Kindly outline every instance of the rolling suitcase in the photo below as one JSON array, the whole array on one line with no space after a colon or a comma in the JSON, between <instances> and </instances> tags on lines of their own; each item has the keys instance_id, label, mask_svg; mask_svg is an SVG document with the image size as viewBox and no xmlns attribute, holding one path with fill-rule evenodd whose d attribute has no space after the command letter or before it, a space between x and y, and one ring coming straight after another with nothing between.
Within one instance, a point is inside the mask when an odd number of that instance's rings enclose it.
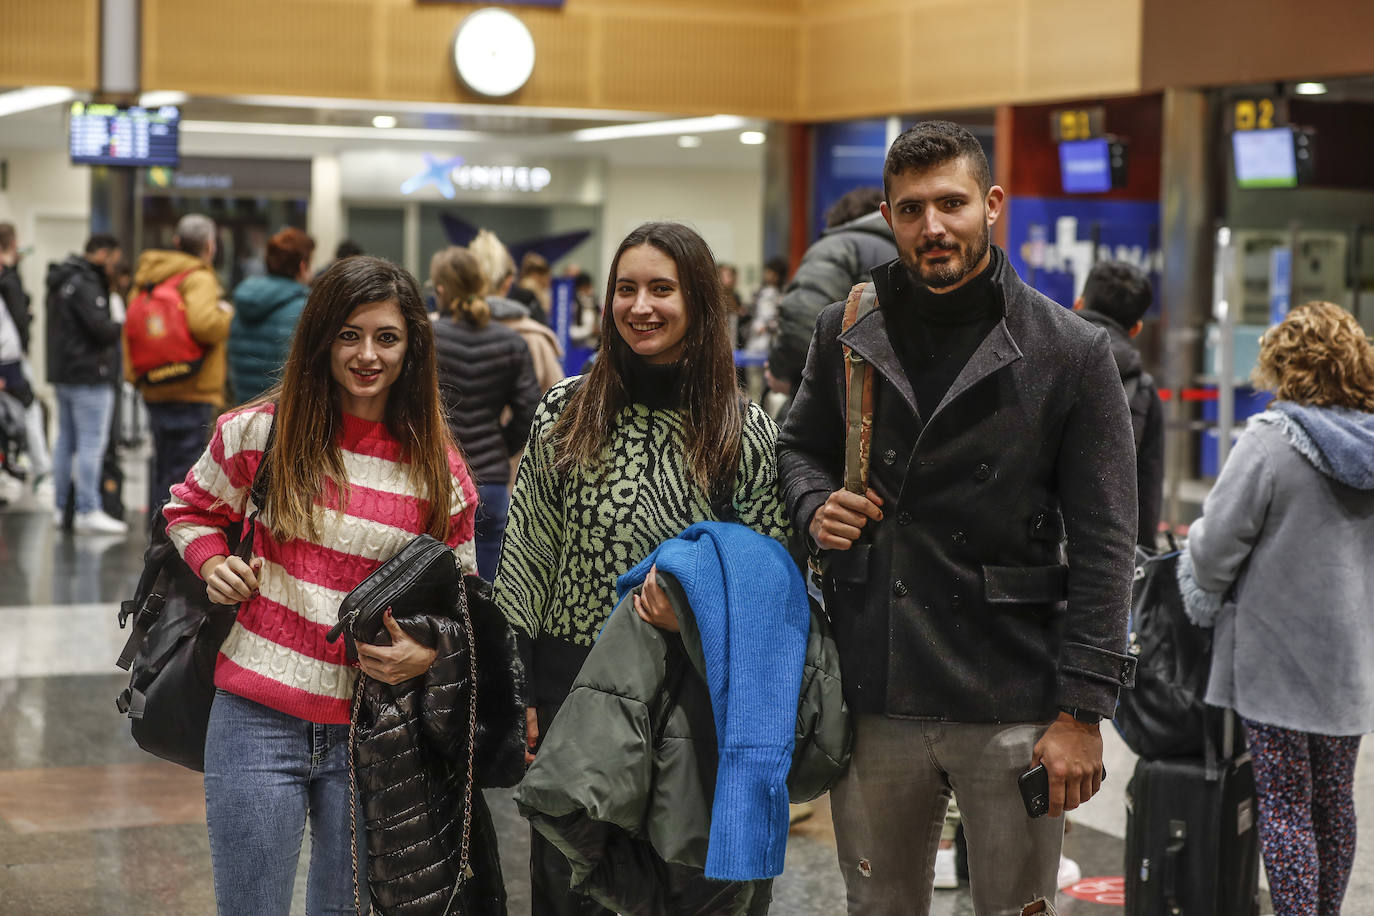
<instances>
[{"instance_id":1,"label":"rolling suitcase","mask_svg":"<svg viewBox=\"0 0 1374 916\"><path fill-rule=\"evenodd\" d=\"M1205 758L1140 759L1127 789L1126 885L1125 910L1128 916L1256 916L1259 912L1258 875L1259 864L1258 811L1252 762L1248 753L1231 754L1235 724L1228 710L1220 754L1209 744Z\"/></svg>"}]
</instances>

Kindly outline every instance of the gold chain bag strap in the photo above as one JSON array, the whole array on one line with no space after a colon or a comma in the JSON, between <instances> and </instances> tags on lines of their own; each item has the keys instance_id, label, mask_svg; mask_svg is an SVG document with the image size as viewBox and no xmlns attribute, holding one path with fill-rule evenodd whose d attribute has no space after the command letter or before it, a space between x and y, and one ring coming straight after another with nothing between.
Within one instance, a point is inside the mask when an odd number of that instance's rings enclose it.
<instances>
[{"instance_id":1,"label":"gold chain bag strap","mask_svg":"<svg viewBox=\"0 0 1374 916\"><path fill-rule=\"evenodd\" d=\"M459 877L451 897L445 906L444 913L449 913L457 900L465 880L473 876L470 863L472 804L475 787L474 764L475 737L477 718L477 675L476 640L469 612L465 586L458 589L460 610L469 645L469 667L470 688L466 775L459 867ZM358 714L362 699L364 675L360 673L356 684L350 718L348 767L350 796L350 826L355 913L361 914L360 872L358 858L357 797L355 762L356 733Z\"/></svg>"}]
</instances>

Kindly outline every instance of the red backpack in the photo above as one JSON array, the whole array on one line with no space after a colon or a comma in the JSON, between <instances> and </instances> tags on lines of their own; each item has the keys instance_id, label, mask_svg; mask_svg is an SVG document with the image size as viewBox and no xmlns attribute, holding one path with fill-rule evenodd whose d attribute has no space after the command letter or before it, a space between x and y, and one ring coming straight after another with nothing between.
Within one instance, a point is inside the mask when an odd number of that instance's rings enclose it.
<instances>
[{"instance_id":1,"label":"red backpack","mask_svg":"<svg viewBox=\"0 0 1374 916\"><path fill-rule=\"evenodd\" d=\"M159 385L178 381L196 373L204 360L205 348L192 337L186 317L186 304L178 286L196 267L154 284L149 284L139 290L128 306L124 330L130 362L138 385Z\"/></svg>"}]
</instances>

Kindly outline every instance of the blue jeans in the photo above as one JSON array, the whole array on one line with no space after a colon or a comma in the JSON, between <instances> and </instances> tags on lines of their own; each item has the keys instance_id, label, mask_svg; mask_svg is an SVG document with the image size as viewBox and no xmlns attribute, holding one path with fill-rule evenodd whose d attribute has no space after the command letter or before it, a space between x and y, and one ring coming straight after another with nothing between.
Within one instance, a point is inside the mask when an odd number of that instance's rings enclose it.
<instances>
[{"instance_id":1,"label":"blue jeans","mask_svg":"<svg viewBox=\"0 0 1374 916\"><path fill-rule=\"evenodd\" d=\"M488 582L494 581L498 565L503 537L507 524L509 501L509 488L505 485L490 484L477 487L480 503L475 520L475 549L479 575Z\"/></svg>"},{"instance_id":2,"label":"blue jeans","mask_svg":"<svg viewBox=\"0 0 1374 916\"><path fill-rule=\"evenodd\" d=\"M59 413L59 428L53 462L53 481L57 510L65 511L69 487L75 478L75 512L79 514L101 509L100 482L101 467L107 444L114 402L114 387L108 384L83 385L56 384Z\"/></svg>"},{"instance_id":3,"label":"blue jeans","mask_svg":"<svg viewBox=\"0 0 1374 916\"><path fill-rule=\"evenodd\" d=\"M350 843L350 799L348 769L348 726L313 724L218 689L210 716L205 753L205 794L215 891L219 916L289 916L295 874L308 816L311 829L311 854L305 908L308 915L354 913L353 855ZM364 913L369 902L364 817L357 811L358 872Z\"/></svg>"},{"instance_id":4,"label":"blue jeans","mask_svg":"<svg viewBox=\"0 0 1374 916\"><path fill-rule=\"evenodd\" d=\"M153 440L153 454L150 461L148 507L150 517L168 500L170 487L183 481L208 444L216 409L210 404L190 402L146 402L149 424Z\"/></svg>"}]
</instances>

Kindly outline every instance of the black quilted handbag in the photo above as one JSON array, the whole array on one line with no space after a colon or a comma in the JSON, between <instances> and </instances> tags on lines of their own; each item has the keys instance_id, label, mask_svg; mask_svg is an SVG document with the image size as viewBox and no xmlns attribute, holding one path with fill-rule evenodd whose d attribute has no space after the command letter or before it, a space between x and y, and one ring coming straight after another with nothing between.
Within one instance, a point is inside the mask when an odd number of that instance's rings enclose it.
<instances>
[{"instance_id":1,"label":"black quilted handbag","mask_svg":"<svg viewBox=\"0 0 1374 916\"><path fill-rule=\"evenodd\" d=\"M122 629L132 620L133 629L116 664L131 673L129 684L116 699L117 709L129 717L132 736L142 749L158 757L203 773L205 740L214 692L214 670L219 649L234 623L237 607L213 604L207 596L205 582L189 568L166 533L165 517L157 512L143 569L133 598L121 603L118 619ZM244 524L242 537L234 526L224 530L233 553L246 561L252 556L253 532L267 486L266 458L275 436L275 418L248 498L256 509Z\"/></svg>"},{"instance_id":2,"label":"black quilted handbag","mask_svg":"<svg viewBox=\"0 0 1374 916\"><path fill-rule=\"evenodd\" d=\"M426 533L415 537L396 554L352 589L340 604L337 622L325 637L331 643L344 636L349 661L357 660L356 642L360 640L368 644L390 644L383 622L384 612L390 608L396 622L414 638L426 641L428 628L423 619L425 615L452 616L458 605L461 584L457 564L451 548Z\"/></svg>"},{"instance_id":3,"label":"black quilted handbag","mask_svg":"<svg viewBox=\"0 0 1374 916\"><path fill-rule=\"evenodd\" d=\"M338 621L326 637L331 643L344 636L349 659L356 660L356 641L382 645L390 642L382 616L389 607L398 625L418 641L429 641L423 615L457 617L465 605L469 618L464 621L473 654L481 662L476 665L476 720L472 752L476 783L483 788L512 786L524 776L524 675L513 630L493 600L491 585L474 575L459 576L457 564L450 547L428 535L419 535L354 588L340 604Z\"/></svg>"}]
</instances>

